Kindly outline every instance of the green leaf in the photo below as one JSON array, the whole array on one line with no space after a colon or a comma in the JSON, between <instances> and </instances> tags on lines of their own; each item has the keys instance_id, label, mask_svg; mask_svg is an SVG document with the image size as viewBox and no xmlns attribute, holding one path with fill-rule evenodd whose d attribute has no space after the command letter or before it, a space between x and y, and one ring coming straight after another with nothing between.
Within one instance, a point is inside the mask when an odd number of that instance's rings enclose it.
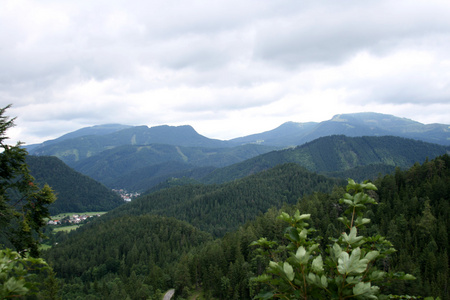
<instances>
[{"instance_id":1,"label":"green leaf","mask_svg":"<svg viewBox=\"0 0 450 300\"><path fill-rule=\"evenodd\" d=\"M302 246L301 246L297 249L296 256L299 259L303 258L306 254L306 249Z\"/></svg>"},{"instance_id":2,"label":"green leaf","mask_svg":"<svg viewBox=\"0 0 450 300\"><path fill-rule=\"evenodd\" d=\"M25 287L25 281L26 280L22 279L17 280L16 278L12 277L11 277L4 283L4 287L10 294L15 295L13 294L20 295L24 295L28 292L28 288Z\"/></svg>"},{"instance_id":3,"label":"green leaf","mask_svg":"<svg viewBox=\"0 0 450 300\"><path fill-rule=\"evenodd\" d=\"M366 269L368 264L368 259L360 259L361 251L359 247L352 251L350 257L347 252L342 252L338 260L338 266L337 268L339 273L345 275L343 274L349 275L347 274L354 275L363 273Z\"/></svg>"},{"instance_id":4,"label":"green leaf","mask_svg":"<svg viewBox=\"0 0 450 300\"><path fill-rule=\"evenodd\" d=\"M350 234L348 235L344 232L342 235L345 242L350 245L354 244L362 240L363 238L362 236L358 237L357 234L357 229L356 227L352 227L350 231Z\"/></svg>"},{"instance_id":5,"label":"green leaf","mask_svg":"<svg viewBox=\"0 0 450 300\"><path fill-rule=\"evenodd\" d=\"M353 292L355 296L359 296L364 295L365 298L372 299L378 299L376 295L378 293L379 289L376 285L372 287L370 282L360 282L353 287Z\"/></svg>"},{"instance_id":6,"label":"green leaf","mask_svg":"<svg viewBox=\"0 0 450 300\"><path fill-rule=\"evenodd\" d=\"M298 242L300 241L300 237L298 231L296 230L298 229L294 227L290 227L287 229L289 238L292 241Z\"/></svg>"},{"instance_id":7,"label":"green leaf","mask_svg":"<svg viewBox=\"0 0 450 300\"><path fill-rule=\"evenodd\" d=\"M302 246L298 248L295 257L296 259L299 264L303 265L307 264L307 263L309 259L309 254L303 246Z\"/></svg>"},{"instance_id":8,"label":"green leaf","mask_svg":"<svg viewBox=\"0 0 450 300\"><path fill-rule=\"evenodd\" d=\"M343 250L341 248L336 242L333 246L332 251L334 258L338 259L340 256Z\"/></svg>"},{"instance_id":9,"label":"green leaf","mask_svg":"<svg viewBox=\"0 0 450 300\"><path fill-rule=\"evenodd\" d=\"M360 216L359 215L355 221L355 225L358 226L364 225L370 223L371 220L367 218L363 218Z\"/></svg>"},{"instance_id":10,"label":"green leaf","mask_svg":"<svg viewBox=\"0 0 450 300\"><path fill-rule=\"evenodd\" d=\"M328 281L325 275L322 275L321 278L321 283L322 287L327 288L328 286Z\"/></svg>"},{"instance_id":11,"label":"green leaf","mask_svg":"<svg viewBox=\"0 0 450 300\"><path fill-rule=\"evenodd\" d=\"M302 229L299 235L301 239L306 239L307 237L308 230L304 228L305 229Z\"/></svg>"},{"instance_id":12,"label":"green leaf","mask_svg":"<svg viewBox=\"0 0 450 300\"><path fill-rule=\"evenodd\" d=\"M289 216L290 215L284 212L282 212L280 216L278 218L284 221L289 223L291 221L291 217Z\"/></svg>"},{"instance_id":13,"label":"green leaf","mask_svg":"<svg viewBox=\"0 0 450 300\"><path fill-rule=\"evenodd\" d=\"M274 269L272 270L276 270L279 269L279 265L275 262L274 261L270 261L269 264L269 268Z\"/></svg>"},{"instance_id":14,"label":"green leaf","mask_svg":"<svg viewBox=\"0 0 450 300\"><path fill-rule=\"evenodd\" d=\"M364 259L369 260L367 261L371 261L373 260L379 256L379 252L377 251L371 251L365 255Z\"/></svg>"},{"instance_id":15,"label":"green leaf","mask_svg":"<svg viewBox=\"0 0 450 300\"><path fill-rule=\"evenodd\" d=\"M298 209L294 215L295 220L298 221L308 219L310 219L310 216L312 215L308 214L301 214L301 216L299 211Z\"/></svg>"},{"instance_id":16,"label":"green leaf","mask_svg":"<svg viewBox=\"0 0 450 300\"><path fill-rule=\"evenodd\" d=\"M258 294L255 298L256 299L261 299L265 300L269 299L273 299L274 293L273 291L269 291L271 292L262 293Z\"/></svg>"},{"instance_id":17,"label":"green leaf","mask_svg":"<svg viewBox=\"0 0 450 300\"><path fill-rule=\"evenodd\" d=\"M382 279L386 276L386 272L378 270L374 271L369 274L369 279L372 281L377 281Z\"/></svg>"},{"instance_id":18,"label":"green leaf","mask_svg":"<svg viewBox=\"0 0 450 300\"><path fill-rule=\"evenodd\" d=\"M417 278L410 274L406 274L402 276L397 279L404 280L414 280Z\"/></svg>"},{"instance_id":19,"label":"green leaf","mask_svg":"<svg viewBox=\"0 0 450 300\"><path fill-rule=\"evenodd\" d=\"M314 273L318 273L323 272L323 263L322 256L318 255L312 262L312 270Z\"/></svg>"},{"instance_id":20,"label":"green leaf","mask_svg":"<svg viewBox=\"0 0 450 300\"><path fill-rule=\"evenodd\" d=\"M295 275L292 267L288 262L284 262L283 266L283 270L289 281L292 281L294 279Z\"/></svg>"}]
</instances>

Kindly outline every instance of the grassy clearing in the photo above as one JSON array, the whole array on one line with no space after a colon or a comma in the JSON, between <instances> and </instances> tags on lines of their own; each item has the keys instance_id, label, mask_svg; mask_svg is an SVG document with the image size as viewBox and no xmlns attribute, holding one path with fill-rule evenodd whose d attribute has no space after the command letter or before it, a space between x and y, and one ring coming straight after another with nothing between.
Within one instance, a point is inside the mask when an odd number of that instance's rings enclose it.
<instances>
[{"instance_id":1,"label":"grassy clearing","mask_svg":"<svg viewBox=\"0 0 450 300\"><path fill-rule=\"evenodd\" d=\"M74 230L81 226L82 225L72 225L70 226L66 226L56 227L52 230L55 232L63 231L68 232L72 230Z\"/></svg>"}]
</instances>

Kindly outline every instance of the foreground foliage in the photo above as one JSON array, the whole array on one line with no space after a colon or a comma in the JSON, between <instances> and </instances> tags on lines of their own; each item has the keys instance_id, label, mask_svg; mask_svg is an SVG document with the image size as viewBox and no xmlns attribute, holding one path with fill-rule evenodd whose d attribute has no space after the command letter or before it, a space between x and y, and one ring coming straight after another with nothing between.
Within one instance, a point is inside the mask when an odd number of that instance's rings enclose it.
<instances>
[{"instance_id":1,"label":"foreground foliage","mask_svg":"<svg viewBox=\"0 0 450 300\"><path fill-rule=\"evenodd\" d=\"M27 152L17 143L14 147L5 143L7 130L14 126L14 120L4 115L6 110L11 106L0 109L0 219L0 242L10 247L14 247L18 251L26 251L37 257L38 251L38 241L36 237L43 237L41 229L45 224L44 218L49 217L48 206L56 200L50 187L46 184L42 189L34 184L34 178L30 175L26 161Z\"/></svg>"},{"instance_id":2,"label":"foreground foliage","mask_svg":"<svg viewBox=\"0 0 450 300\"><path fill-rule=\"evenodd\" d=\"M46 185L40 189L34 182L34 178L30 175L26 161L27 152L21 148L19 142L14 146L6 145L6 131L14 126L14 120L4 115L9 106L0 109L0 248L0 295L1 299L37 294L46 299L54 299L57 286L51 268L41 259L37 258L40 241L43 237L42 228L45 224L44 218L49 217L48 206L55 201L55 197L50 187ZM44 287L42 276L45 274L49 276L47 281L48 286ZM9 249L13 247L16 251ZM38 289L42 292L37 293Z\"/></svg>"},{"instance_id":3,"label":"foreground foliage","mask_svg":"<svg viewBox=\"0 0 450 300\"><path fill-rule=\"evenodd\" d=\"M348 299L352 298L365 299L381 299L379 285L393 279L414 280L414 276L400 272L387 272L382 269L382 260L395 251L392 244L382 236L378 235L367 237L357 234L371 220L363 216L368 204L376 204L375 200L367 194L365 190L376 190L375 184L369 183L356 184L353 180L349 180L346 195L339 201L347 206L343 216L338 218L348 230L335 239L331 238L331 244L327 247L325 252L320 250L320 245L316 238L312 238L308 235L313 231L306 222L310 219L310 214L300 214L299 210L292 216L284 212L278 217L290 225L285 231L285 238L290 241L287 247L280 248L277 242L262 238L251 244L258 246L261 254L271 258L267 271L253 280L267 284L272 288L259 294L256 299L269 299L273 298L288 299Z\"/></svg>"},{"instance_id":4,"label":"foreground foliage","mask_svg":"<svg viewBox=\"0 0 450 300\"><path fill-rule=\"evenodd\" d=\"M371 191L370 195L380 204L369 205L365 215L373 221L357 231L357 238L361 235L366 237L380 235L385 237L393 244L397 251L380 260L383 266L376 265L381 271L395 273L402 271L412 274L417 279L412 281L395 280L379 286L382 293L398 295L405 294L420 296L430 296L450 299L449 280L450 276L448 259L450 222L450 155L444 155L433 160L414 165L411 169L404 171L397 169L393 174L383 176L376 180L377 191ZM257 253L250 243L262 237L286 246L291 242L284 235L286 223L277 217L284 211L292 216L298 210L318 217L307 221L317 231L308 233L308 237L324 237L318 240L325 245L329 237L335 238L349 229L337 219L345 209L338 201L345 195L345 190L338 186L330 193L315 193L304 196L294 205L285 205L279 210L274 208L219 240L205 245L192 251L180 259L178 268L189 270L190 277L177 287L177 293L186 298L190 291L202 286L205 295L219 299L251 299L259 293L258 284L250 278L261 275L269 264L270 259ZM321 248L322 253L326 253L326 248Z\"/></svg>"},{"instance_id":5,"label":"foreground foliage","mask_svg":"<svg viewBox=\"0 0 450 300\"><path fill-rule=\"evenodd\" d=\"M38 299L55 299L57 296L58 288L57 283L52 270L42 258L22 257L19 253L6 248L5 250L0 250L0 299L12 298L16 298L27 295L28 296L34 295L38 297Z\"/></svg>"}]
</instances>

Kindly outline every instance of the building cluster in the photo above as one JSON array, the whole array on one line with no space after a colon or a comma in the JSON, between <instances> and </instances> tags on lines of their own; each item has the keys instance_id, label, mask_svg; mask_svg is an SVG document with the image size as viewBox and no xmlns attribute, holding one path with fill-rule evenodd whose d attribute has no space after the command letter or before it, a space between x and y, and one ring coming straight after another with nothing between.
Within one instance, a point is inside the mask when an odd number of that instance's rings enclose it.
<instances>
[{"instance_id":1,"label":"building cluster","mask_svg":"<svg viewBox=\"0 0 450 300\"><path fill-rule=\"evenodd\" d=\"M133 192L127 192L126 190L122 189L112 189L112 191L116 192L124 201L129 202L133 199L141 195L139 194L141 193Z\"/></svg>"},{"instance_id":2,"label":"building cluster","mask_svg":"<svg viewBox=\"0 0 450 300\"><path fill-rule=\"evenodd\" d=\"M100 216L100 214L94 215L81 215L76 214L69 216L62 218L64 219L56 220L58 219L53 220L49 220L48 223L49 225L53 225L72 224L78 224L82 222L91 217L96 216Z\"/></svg>"}]
</instances>

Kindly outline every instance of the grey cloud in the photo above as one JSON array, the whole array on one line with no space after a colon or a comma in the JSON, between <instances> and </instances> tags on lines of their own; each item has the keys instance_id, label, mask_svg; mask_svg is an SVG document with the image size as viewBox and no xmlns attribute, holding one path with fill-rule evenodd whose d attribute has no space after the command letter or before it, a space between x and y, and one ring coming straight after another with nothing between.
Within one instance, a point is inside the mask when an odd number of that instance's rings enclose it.
<instances>
[{"instance_id":1,"label":"grey cloud","mask_svg":"<svg viewBox=\"0 0 450 300\"><path fill-rule=\"evenodd\" d=\"M449 101L450 6L447 1L355 1L277 1L237 0L213 2L209 1L134 1L103 0L97 1L31 2L11 2L0 13L0 94L2 102L13 103L23 123L50 128L45 119L67 129L75 124L91 125L108 122L144 123L148 120L158 123L217 118L222 120L235 112L257 110L260 115L264 108L288 99L326 103L316 97L323 94L334 100L333 91L342 91L347 97L344 104L419 104L423 102L446 105ZM366 68L376 68L378 62L385 68L377 73L352 63L363 52L372 58ZM420 52L428 60L416 65L415 56L397 62L388 58L399 57L410 52ZM281 106L277 111L281 114L290 109Z\"/></svg>"},{"instance_id":2,"label":"grey cloud","mask_svg":"<svg viewBox=\"0 0 450 300\"><path fill-rule=\"evenodd\" d=\"M450 29L450 22L448 18L450 11L448 5L442 2L435 6L431 3L414 3L424 9L411 9L407 2L400 2L403 6L391 1L373 2L356 2L350 1L351 5L346 2L339 2L333 5L313 7L309 10L301 11L289 18L280 18L263 25L258 31L257 44L255 52L259 59L271 61L293 67L304 64L338 64L361 51L368 51L381 54L402 45L403 41L408 41L410 46L412 41L416 41L414 47L420 47L423 36L439 33L448 33Z\"/></svg>"}]
</instances>

